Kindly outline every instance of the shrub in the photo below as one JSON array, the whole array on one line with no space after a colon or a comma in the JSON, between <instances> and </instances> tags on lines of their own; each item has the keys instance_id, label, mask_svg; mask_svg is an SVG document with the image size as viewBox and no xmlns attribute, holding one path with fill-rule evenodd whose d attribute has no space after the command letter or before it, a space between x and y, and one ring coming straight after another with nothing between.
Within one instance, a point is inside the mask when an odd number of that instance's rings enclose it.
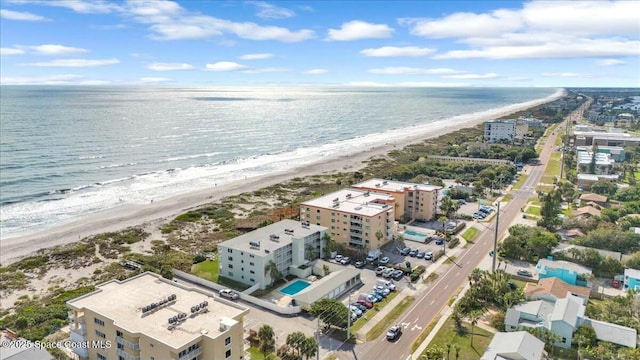
<instances>
[{"instance_id":1,"label":"shrub","mask_svg":"<svg viewBox=\"0 0 640 360\"><path fill-rule=\"evenodd\" d=\"M449 241L448 246L450 249L455 248L460 242L459 238L455 237L454 237Z\"/></svg>"}]
</instances>

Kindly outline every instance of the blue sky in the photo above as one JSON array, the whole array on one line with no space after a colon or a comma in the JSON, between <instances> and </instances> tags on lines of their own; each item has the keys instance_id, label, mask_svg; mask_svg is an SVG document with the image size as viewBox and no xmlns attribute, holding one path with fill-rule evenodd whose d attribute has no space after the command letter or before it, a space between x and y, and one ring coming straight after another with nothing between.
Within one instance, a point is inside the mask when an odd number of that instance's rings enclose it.
<instances>
[{"instance_id":1,"label":"blue sky","mask_svg":"<svg viewBox=\"0 0 640 360\"><path fill-rule=\"evenodd\" d=\"M466 86L639 87L640 80L640 1L534 1L530 2L440 1L162 1L5 0L0 3L0 75L2 84L223 85L302 85L307 84L397 86Z\"/></svg>"}]
</instances>

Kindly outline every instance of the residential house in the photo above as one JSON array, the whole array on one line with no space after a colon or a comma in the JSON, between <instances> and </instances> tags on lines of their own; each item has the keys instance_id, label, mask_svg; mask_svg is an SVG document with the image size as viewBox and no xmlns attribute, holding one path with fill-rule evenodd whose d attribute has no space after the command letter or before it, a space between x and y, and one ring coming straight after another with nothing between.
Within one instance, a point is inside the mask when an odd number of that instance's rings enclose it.
<instances>
[{"instance_id":1,"label":"residential house","mask_svg":"<svg viewBox=\"0 0 640 360\"><path fill-rule=\"evenodd\" d=\"M580 325L590 326L595 330L597 340L605 341L624 346L635 348L637 344L637 331L631 328L592 319L585 316L585 306L580 298L569 294L565 298L554 301L540 300L525 302L508 309L505 318L505 330L509 332L521 330L527 328L544 328L559 336L555 345L564 348L570 348L573 340L573 334Z\"/></svg>"},{"instance_id":2,"label":"residential house","mask_svg":"<svg viewBox=\"0 0 640 360\"><path fill-rule=\"evenodd\" d=\"M620 175L616 174L595 174L577 173L577 186L582 189L586 190L590 189L592 184L596 182L601 180L605 180L610 181L614 183L618 181Z\"/></svg>"},{"instance_id":3,"label":"residential house","mask_svg":"<svg viewBox=\"0 0 640 360\"><path fill-rule=\"evenodd\" d=\"M545 300L555 302L559 299L563 299L569 294L577 297L582 300L583 305L586 305L590 296L590 289L585 287L570 285L558 278L550 278L540 279L537 284L535 283L527 283L524 290L524 293L527 298L533 300Z\"/></svg>"},{"instance_id":4,"label":"residential house","mask_svg":"<svg viewBox=\"0 0 640 360\"><path fill-rule=\"evenodd\" d=\"M593 202L597 204L602 207L606 207L607 203L607 197L602 195L591 193L585 193L580 196L580 202L584 204L589 202Z\"/></svg>"},{"instance_id":5,"label":"residential house","mask_svg":"<svg viewBox=\"0 0 640 360\"><path fill-rule=\"evenodd\" d=\"M625 290L636 290L640 291L640 270L627 268L629 269L625 269L624 274L624 282L623 286Z\"/></svg>"},{"instance_id":6,"label":"residential house","mask_svg":"<svg viewBox=\"0 0 640 360\"><path fill-rule=\"evenodd\" d=\"M494 334L491 342L482 356L479 360L539 360L543 359L544 351L544 342L525 331L517 331L515 332L499 332Z\"/></svg>"},{"instance_id":7,"label":"residential house","mask_svg":"<svg viewBox=\"0 0 640 360\"><path fill-rule=\"evenodd\" d=\"M590 206L585 206L572 211L571 216L576 217L591 217L593 216L598 217L601 215L601 211L594 207L589 205Z\"/></svg>"},{"instance_id":8,"label":"residential house","mask_svg":"<svg viewBox=\"0 0 640 360\"><path fill-rule=\"evenodd\" d=\"M536 267L538 273L539 279L554 277L558 278L571 285L575 285L588 287L588 278L590 278L592 274L592 270L581 265L562 260L554 260L550 257L549 259L540 259L537 264Z\"/></svg>"}]
</instances>

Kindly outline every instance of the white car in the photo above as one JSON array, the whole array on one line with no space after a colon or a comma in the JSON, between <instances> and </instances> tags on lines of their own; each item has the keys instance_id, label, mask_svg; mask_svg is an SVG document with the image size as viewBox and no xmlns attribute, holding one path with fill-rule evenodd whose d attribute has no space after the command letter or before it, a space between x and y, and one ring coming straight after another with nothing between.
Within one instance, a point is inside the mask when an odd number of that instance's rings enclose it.
<instances>
[{"instance_id":1,"label":"white car","mask_svg":"<svg viewBox=\"0 0 640 360\"><path fill-rule=\"evenodd\" d=\"M222 289L224 290L220 290L219 295L222 297L229 298L227 299L235 300L239 299L239 294L234 291L230 289Z\"/></svg>"},{"instance_id":2,"label":"white car","mask_svg":"<svg viewBox=\"0 0 640 360\"><path fill-rule=\"evenodd\" d=\"M390 291L390 289L384 286L380 285L379 285L375 287L375 290L381 293L386 296L389 295Z\"/></svg>"}]
</instances>

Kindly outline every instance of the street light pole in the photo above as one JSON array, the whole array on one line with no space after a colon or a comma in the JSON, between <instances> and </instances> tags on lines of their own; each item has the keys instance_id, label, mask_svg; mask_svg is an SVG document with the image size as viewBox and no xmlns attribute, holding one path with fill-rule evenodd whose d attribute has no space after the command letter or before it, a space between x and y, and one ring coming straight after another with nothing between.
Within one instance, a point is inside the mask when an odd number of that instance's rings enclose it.
<instances>
[{"instance_id":1,"label":"street light pole","mask_svg":"<svg viewBox=\"0 0 640 360\"><path fill-rule=\"evenodd\" d=\"M497 252L498 231L499 223L500 207L500 203L499 201L497 207L496 220L494 236L493 256L492 263L492 273L495 273L496 264Z\"/></svg>"},{"instance_id":2,"label":"street light pole","mask_svg":"<svg viewBox=\"0 0 640 360\"><path fill-rule=\"evenodd\" d=\"M352 313L350 308L351 300L351 291L348 296L348 298L349 304L347 308L348 312L348 316L347 333L347 342L350 338L350 334L351 318Z\"/></svg>"}]
</instances>

